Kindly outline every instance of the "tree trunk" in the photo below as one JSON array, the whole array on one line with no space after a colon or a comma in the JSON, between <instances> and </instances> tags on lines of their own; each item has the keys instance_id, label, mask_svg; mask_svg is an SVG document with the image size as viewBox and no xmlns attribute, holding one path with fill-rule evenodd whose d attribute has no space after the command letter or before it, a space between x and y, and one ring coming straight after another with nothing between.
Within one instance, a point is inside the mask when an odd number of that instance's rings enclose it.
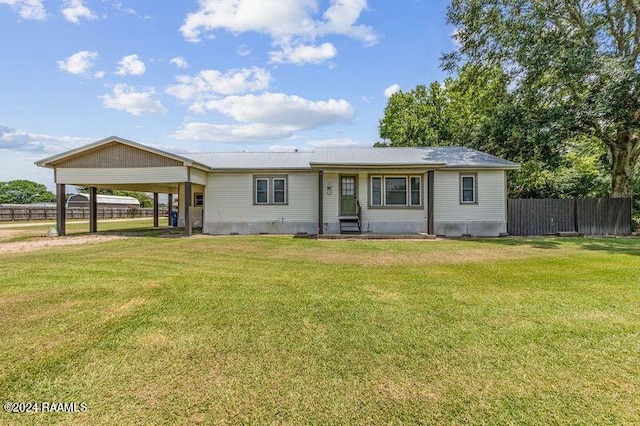
<instances>
[{"instance_id":1,"label":"tree trunk","mask_svg":"<svg viewBox=\"0 0 640 426\"><path fill-rule=\"evenodd\" d=\"M609 145L612 157L611 172L611 178L612 186L611 197L616 198L631 198L634 194L634 188L635 172L636 166L640 152L640 139L636 135L630 136L628 132L619 132L617 140Z\"/></svg>"}]
</instances>

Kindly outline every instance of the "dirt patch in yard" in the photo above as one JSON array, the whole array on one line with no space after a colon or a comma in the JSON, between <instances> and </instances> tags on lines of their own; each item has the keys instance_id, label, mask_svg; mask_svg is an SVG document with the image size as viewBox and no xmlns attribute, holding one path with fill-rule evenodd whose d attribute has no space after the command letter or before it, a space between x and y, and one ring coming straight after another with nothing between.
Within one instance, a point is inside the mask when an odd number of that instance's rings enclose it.
<instances>
[{"instance_id":1,"label":"dirt patch in yard","mask_svg":"<svg viewBox=\"0 0 640 426\"><path fill-rule=\"evenodd\" d=\"M94 244L121 239L128 238L120 235L81 235L79 236L44 238L32 239L27 241L0 243L0 254L17 253L35 251L48 248L55 247L88 244ZM0 231L2 233L11 231Z\"/></svg>"}]
</instances>

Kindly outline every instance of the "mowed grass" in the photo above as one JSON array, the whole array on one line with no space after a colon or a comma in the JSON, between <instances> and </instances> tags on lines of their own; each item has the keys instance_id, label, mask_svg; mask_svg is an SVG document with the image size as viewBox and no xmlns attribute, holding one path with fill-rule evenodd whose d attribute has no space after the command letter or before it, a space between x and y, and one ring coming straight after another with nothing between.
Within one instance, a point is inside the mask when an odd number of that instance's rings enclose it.
<instances>
[{"instance_id":1,"label":"mowed grass","mask_svg":"<svg viewBox=\"0 0 640 426\"><path fill-rule=\"evenodd\" d=\"M47 236L48 230L57 226L49 222L34 222L0 222L0 243L9 242L25 241L33 239ZM135 230L149 228L153 228L153 218L146 218L142 219L118 219L98 220L98 231L112 231ZM89 233L89 225L87 221L78 221L68 220L66 224L66 231L67 235L72 235L85 233ZM168 223L166 218L159 218L159 225L164 226Z\"/></svg>"},{"instance_id":2,"label":"mowed grass","mask_svg":"<svg viewBox=\"0 0 640 426\"><path fill-rule=\"evenodd\" d=\"M95 245L75 246L2 256L0 268L0 401L87 402L88 411L75 414L0 414L0 424L208 424L267 423L304 424L639 424L640 418L640 248L638 239L509 239L414 241L329 241L266 236L260 237L132 238Z\"/></svg>"}]
</instances>

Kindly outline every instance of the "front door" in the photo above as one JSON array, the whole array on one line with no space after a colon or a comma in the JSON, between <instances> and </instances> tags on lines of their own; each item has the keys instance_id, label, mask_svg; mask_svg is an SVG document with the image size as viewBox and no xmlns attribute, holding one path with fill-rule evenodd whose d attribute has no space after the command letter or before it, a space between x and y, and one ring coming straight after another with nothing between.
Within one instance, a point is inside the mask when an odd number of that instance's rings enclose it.
<instances>
[{"instance_id":1,"label":"front door","mask_svg":"<svg viewBox=\"0 0 640 426\"><path fill-rule=\"evenodd\" d=\"M340 176L340 215L342 216L357 215L357 199L356 176Z\"/></svg>"}]
</instances>

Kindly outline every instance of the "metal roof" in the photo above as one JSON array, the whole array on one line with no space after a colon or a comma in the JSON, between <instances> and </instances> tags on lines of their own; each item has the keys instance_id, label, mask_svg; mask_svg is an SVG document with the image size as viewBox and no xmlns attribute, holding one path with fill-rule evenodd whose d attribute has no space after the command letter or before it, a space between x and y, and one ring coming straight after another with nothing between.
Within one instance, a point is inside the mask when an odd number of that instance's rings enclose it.
<instances>
[{"instance_id":1,"label":"metal roof","mask_svg":"<svg viewBox=\"0 0 640 426\"><path fill-rule=\"evenodd\" d=\"M134 197L97 194L97 204L112 204L135 205L139 205L140 201ZM67 202L71 200L73 202L80 201L75 199L72 200L72 198L80 198L84 199L88 202L90 198L89 194L81 193L73 194L67 201Z\"/></svg>"},{"instance_id":2,"label":"metal roof","mask_svg":"<svg viewBox=\"0 0 640 426\"><path fill-rule=\"evenodd\" d=\"M381 166L392 165L414 165L433 164L434 162L429 160L422 150L414 148L324 148L316 150L311 164L334 165L377 165ZM445 164L437 163L443 165Z\"/></svg>"},{"instance_id":3,"label":"metal roof","mask_svg":"<svg viewBox=\"0 0 640 426\"><path fill-rule=\"evenodd\" d=\"M312 160L312 164L323 165L360 165L364 166L423 165L441 166L451 168L473 167L478 168L518 168L517 164L470 148L460 147L399 148L382 147L384 148L324 148L316 151Z\"/></svg>"},{"instance_id":4,"label":"metal roof","mask_svg":"<svg viewBox=\"0 0 640 426\"><path fill-rule=\"evenodd\" d=\"M38 166L55 167L56 163L65 158L98 148L103 145L113 142L124 144L183 162L184 166L194 166L208 171L223 170L309 170L315 166L388 167L414 167L427 166L433 168L482 168L517 169L520 165L470 148L458 147L424 147L420 148L400 147L360 148L321 148L311 152L306 151L296 152L227 152L178 154L170 153L114 136L99 141L37 162Z\"/></svg>"},{"instance_id":5,"label":"metal roof","mask_svg":"<svg viewBox=\"0 0 640 426\"><path fill-rule=\"evenodd\" d=\"M431 147L420 149L430 161L445 163L447 168L462 168L466 167L489 168L501 168L514 169L519 168L518 164L474 149L463 147Z\"/></svg>"},{"instance_id":6,"label":"metal roof","mask_svg":"<svg viewBox=\"0 0 640 426\"><path fill-rule=\"evenodd\" d=\"M455 168L492 168L509 169L518 168L518 164L473 149L461 147L393 148L324 148L318 149L313 152L228 152L179 154L185 157L216 170L291 170L295 169L308 170L313 166L425 166Z\"/></svg>"},{"instance_id":7,"label":"metal roof","mask_svg":"<svg viewBox=\"0 0 640 426\"><path fill-rule=\"evenodd\" d=\"M219 152L217 153L199 153L179 154L182 156L217 170L265 170L294 169L309 170L313 152Z\"/></svg>"}]
</instances>

